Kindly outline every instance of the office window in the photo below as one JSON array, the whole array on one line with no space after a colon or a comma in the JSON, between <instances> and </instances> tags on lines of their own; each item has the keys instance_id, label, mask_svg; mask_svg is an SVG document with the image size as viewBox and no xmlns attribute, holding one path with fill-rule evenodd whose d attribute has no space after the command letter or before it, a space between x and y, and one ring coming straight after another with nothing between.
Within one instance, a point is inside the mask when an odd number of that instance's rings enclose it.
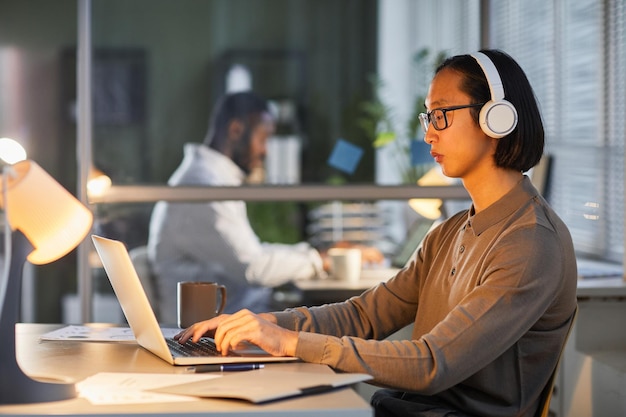
<instances>
[{"instance_id":1,"label":"office window","mask_svg":"<svg viewBox=\"0 0 626 417\"><path fill-rule=\"evenodd\" d=\"M430 0L416 0L400 2L395 0L380 0L378 12L379 25L378 46L378 75L382 83L379 93L384 103L390 106L393 125L398 141L408 147L411 140L417 141L420 145L424 145L422 130L417 128L417 137L410 137L408 126L417 105L422 106L435 69L443 58L480 49L480 3L475 0L444 0L434 2ZM395 184L401 181L404 174L403 165L399 162L394 146L387 146L377 150L376 169L376 184ZM387 231L397 240L402 240L407 231L406 212L406 201L385 201L378 203L392 213L394 220ZM448 215L462 209L466 209L470 204L467 200L463 201L454 200L444 203ZM427 167L435 167L429 154L426 157ZM427 144L423 149L430 150Z\"/></svg>"},{"instance_id":2,"label":"office window","mask_svg":"<svg viewBox=\"0 0 626 417\"><path fill-rule=\"evenodd\" d=\"M492 46L504 49L514 56L526 70L540 103L547 134L546 150L552 157L551 175L547 198L571 229L577 253L621 263L623 254L624 208L624 141L626 133L624 126L626 79L624 71L626 46L624 4L621 0L600 1L596 0L566 1L516 0L504 2L491 2L493 7L490 14Z\"/></svg>"}]
</instances>

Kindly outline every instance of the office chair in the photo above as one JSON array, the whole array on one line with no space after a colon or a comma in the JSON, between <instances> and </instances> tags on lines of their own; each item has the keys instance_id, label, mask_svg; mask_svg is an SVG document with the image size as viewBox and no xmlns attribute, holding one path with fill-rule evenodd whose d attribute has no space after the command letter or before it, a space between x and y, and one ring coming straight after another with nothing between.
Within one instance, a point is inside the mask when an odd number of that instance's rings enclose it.
<instances>
[{"instance_id":1,"label":"office chair","mask_svg":"<svg viewBox=\"0 0 626 417\"><path fill-rule=\"evenodd\" d=\"M148 256L147 246L140 246L134 248L129 251L129 255L148 299L156 315L158 311L158 302L156 284Z\"/></svg>"},{"instance_id":2,"label":"office chair","mask_svg":"<svg viewBox=\"0 0 626 417\"><path fill-rule=\"evenodd\" d=\"M558 376L559 366L568 340L572 330L578 312L578 308L577 306L570 321L568 331L563 345L560 352L558 361L552 374L548 382L544 388L541 394L542 399L541 404L536 413L536 417L550 417L550 404L552 397L556 380Z\"/></svg>"}]
</instances>

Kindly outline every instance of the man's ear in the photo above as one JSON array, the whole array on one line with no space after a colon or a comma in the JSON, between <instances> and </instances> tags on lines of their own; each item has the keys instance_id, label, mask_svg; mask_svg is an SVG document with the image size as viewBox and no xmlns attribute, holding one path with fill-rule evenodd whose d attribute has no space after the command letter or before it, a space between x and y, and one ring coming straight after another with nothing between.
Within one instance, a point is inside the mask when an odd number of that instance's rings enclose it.
<instances>
[{"instance_id":1,"label":"man's ear","mask_svg":"<svg viewBox=\"0 0 626 417\"><path fill-rule=\"evenodd\" d=\"M229 122L228 129L228 142L234 142L239 141L242 136L245 129L244 125L239 119L234 119Z\"/></svg>"}]
</instances>

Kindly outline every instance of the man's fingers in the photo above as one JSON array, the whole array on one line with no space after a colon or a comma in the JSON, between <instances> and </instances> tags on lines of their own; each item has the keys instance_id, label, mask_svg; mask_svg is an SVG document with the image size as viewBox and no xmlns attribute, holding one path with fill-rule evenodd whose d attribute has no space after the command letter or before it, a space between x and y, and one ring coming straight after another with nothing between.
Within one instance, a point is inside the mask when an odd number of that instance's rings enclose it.
<instances>
[{"instance_id":1,"label":"man's fingers","mask_svg":"<svg viewBox=\"0 0 626 417\"><path fill-rule=\"evenodd\" d=\"M244 341L254 341L254 330L258 328L258 320L256 315L246 311L241 314L238 313L223 321L218 327L215 333L215 338L216 344L221 351L225 353L235 347L240 343Z\"/></svg>"},{"instance_id":2,"label":"man's fingers","mask_svg":"<svg viewBox=\"0 0 626 417\"><path fill-rule=\"evenodd\" d=\"M208 334L216 329L221 321L228 317L228 315L222 315L208 320L193 324L193 325L181 331L181 332L174 336L174 339L178 340L180 343L184 343L190 339L194 342L198 342L200 338Z\"/></svg>"}]
</instances>

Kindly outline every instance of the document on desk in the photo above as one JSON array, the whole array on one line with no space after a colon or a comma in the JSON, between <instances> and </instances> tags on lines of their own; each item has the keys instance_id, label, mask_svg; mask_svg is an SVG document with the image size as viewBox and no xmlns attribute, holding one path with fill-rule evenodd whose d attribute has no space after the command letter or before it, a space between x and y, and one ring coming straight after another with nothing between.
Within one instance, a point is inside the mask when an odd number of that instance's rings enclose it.
<instances>
[{"instance_id":1,"label":"document on desk","mask_svg":"<svg viewBox=\"0 0 626 417\"><path fill-rule=\"evenodd\" d=\"M91 325L87 326L79 325L69 325L64 327L47 333L40 336L40 340L57 341L65 340L80 341L105 342L133 342L136 340L132 330L128 327L118 327ZM172 328L161 328L162 332L165 337L171 337L180 331L180 329Z\"/></svg>"},{"instance_id":2,"label":"document on desk","mask_svg":"<svg viewBox=\"0 0 626 417\"><path fill-rule=\"evenodd\" d=\"M156 388L150 391L168 394L192 396L206 398L221 398L245 400L254 403L260 403L299 396L319 393L332 390L341 387L372 379L371 375L356 373L330 373L294 372L264 369L227 374L220 378Z\"/></svg>"},{"instance_id":3,"label":"document on desk","mask_svg":"<svg viewBox=\"0 0 626 417\"><path fill-rule=\"evenodd\" d=\"M87 399L90 403L98 405L127 404L135 404L165 402L194 401L199 399L187 396L159 393L150 390L174 384L195 383L216 378L220 375L202 374L164 374L142 373L112 373L102 372L87 378L76 385L79 396Z\"/></svg>"}]
</instances>

